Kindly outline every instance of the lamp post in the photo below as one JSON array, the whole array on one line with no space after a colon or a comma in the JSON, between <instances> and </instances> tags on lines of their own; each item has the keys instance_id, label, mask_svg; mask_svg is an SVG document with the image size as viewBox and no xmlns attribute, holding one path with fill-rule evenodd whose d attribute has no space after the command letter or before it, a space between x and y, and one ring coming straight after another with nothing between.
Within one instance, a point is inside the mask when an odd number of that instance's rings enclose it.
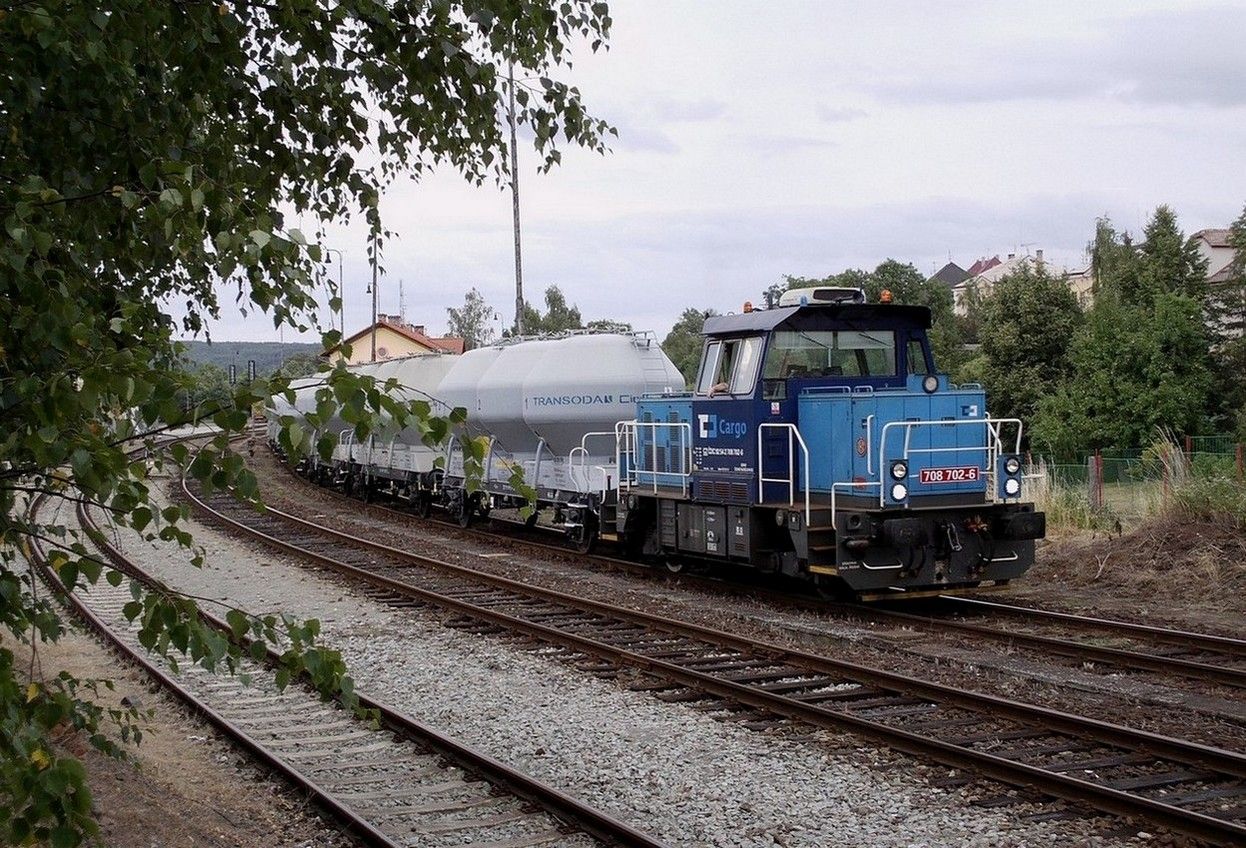
<instances>
[{"instance_id":1,"label":"lamp post","mask_svg":"<svg viewBox=\"0 0 1246 848\"><path fill-rule=\"evenodd\" d=\"M324 252L328 254L337 253L339 262L339 286L338 290L339 306L339 323L343 342L345 338L344 309L344 285L343 262L344 250L333 248L326 248ZM330 307L330 321L332 330L332 310Z\"/></svg>"},{"instance_id":2,"label":"lamp post","mask_svg":"<svg viewBox=\"0 0 1246 848\"><path fill-rule=\"evenodd\" d=\"M514 260L516 287L516 303L515 332L516 336L524 335L521 249L520 208L517 153L517 143L515 98L514 63L511 62L508 69L510 148L510 165L513 208Z\"/></svg>"},{"instance_id":3,"label":"lamp post","mask_svg":"<svg viewBox=\"0 0 1246 848\"><path fill-rule=\"evenodd\" d=\"M377 326L378 292L377 278L378 270L377 243L375 231L373 232L371 253L372 267L372 282L370 288L372 296L371 352L371 362L377 362Z\"/></svg>"}]
</instances>

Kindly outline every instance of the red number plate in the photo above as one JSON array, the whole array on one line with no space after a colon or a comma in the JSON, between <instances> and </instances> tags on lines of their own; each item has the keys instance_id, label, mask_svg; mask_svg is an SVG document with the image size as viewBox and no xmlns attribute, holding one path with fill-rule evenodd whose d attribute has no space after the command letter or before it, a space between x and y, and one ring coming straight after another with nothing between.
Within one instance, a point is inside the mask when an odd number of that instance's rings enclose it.
<instances>
[{"instance_id":1,"label":"red number plate","mask_svg":"<svg viewBox=\"0 0 1246 848\"><path fill-rule=\"evenodd\" d=\"M980 468L976 466L967 466L963 467L929 468L920 470L920 484L944 484L977 482L980 478Z\"/></svg>"}]
</instances>

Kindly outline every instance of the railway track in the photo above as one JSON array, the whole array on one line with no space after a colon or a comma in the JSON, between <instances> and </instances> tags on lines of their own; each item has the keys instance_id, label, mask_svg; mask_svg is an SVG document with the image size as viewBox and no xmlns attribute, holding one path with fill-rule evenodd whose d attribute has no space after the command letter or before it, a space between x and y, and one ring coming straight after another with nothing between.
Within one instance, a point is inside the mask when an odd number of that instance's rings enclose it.
<instances>
[{"instance_id":1,"label":"railway track","mask_svg":"<svg viewBox=\"0 0 1246 848\"><path fill-rule=\"evenodd\" d=\"M988 640L1009 649L1019 648L1061 657L1095 670L1126 670L1183 678L1239 689L1246 689L1246 640L1074 615L974 599L944 596L919 602L925 614L875 605L841 603L808 598L793 593L750 585L746 590L785 604L891 625L947 633L960 633L977 641ZM517 533L496 532L476 527L462 528L452 521L438 522L453 530L567 556L572 555L604 567L623 570L651 579L665 576L660 569L600 554L578 554L563 544L535 539L522 524L501 519L501 523L515 526ZM713 591L736 591L739 586L712 578L682 572L679 579ZM413 513L373 501L367 507L410 521ZM357 503L338 492L320 487L298 478L300 483L352 503ZM1028 631L1017 628L1018 620L1035 629Z\"/></svg>"},{"instance_id":2,"label":"railway track","mask_svg":"<svg viewBox=\"0 0 1246 848\"><path fill-rule=\"evenodd\" d=\"M223 525L364 583L374 597L401 606L431 606L451 613L447 624L481 633L508 633L555 645L604 673L632 673L634 687L652 690L664 700L694 702L744 721L790 720L857 732L895 748L993 779L1108 812L1147 819L1178 832L1224 844L1241 844L1246 838L1246 755L979 693L969 692L880 669L797 651L689 623L625 609L477 571L346 534L273 509L260 514L221 494L204 501L185 487L185 496L199 509Z\"/></svg>"},{"instance_id":3,"label":"railway track","mask_svg":"<svg viewBox=\"0 0 1246 848\"><path fill-rule=\"evenodd\" d=\"M237 676L225 678L188 663L176 672L140 647L136 626L126 620L122 608L133 598L127 585L114 587L101 580L89 593L66 594L39 548L34 550L35 564L71 607L104 640L246 750L307 793L366 845L390 848L415 844L432 847L468 844L482 848L625 846L662 848L662 843L643 833L360 693L361 705L379 717L379 724L358 716L296 682L282 691L276 684L277 655L269 648L265 663L244 659L238 671L251 679L247 686ZM101 534L90 515L80 506L79 521L112 566L149 586L156 583ZM230 632L226 623L204 612L204 619L226 635Z\"/></svg>"}]
</instances>

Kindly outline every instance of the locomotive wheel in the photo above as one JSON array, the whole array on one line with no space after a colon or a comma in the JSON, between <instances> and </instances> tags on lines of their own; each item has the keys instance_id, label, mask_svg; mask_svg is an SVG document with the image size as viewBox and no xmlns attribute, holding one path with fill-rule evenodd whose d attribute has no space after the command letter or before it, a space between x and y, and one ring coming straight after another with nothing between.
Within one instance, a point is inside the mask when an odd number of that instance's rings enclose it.
<instances>
[{"instance_id":1,"label":"locomotive wheel","mask_svg":"<svg viewBox=\"0 0 1246 848\"><path fill-rule=\"evenodd\" d=\"M814 575L812 581L815 592L820 599L831 601L840 601L844 600L845 594L843 584L832 577L823 575Z\"/></svg>"}]
</instances>

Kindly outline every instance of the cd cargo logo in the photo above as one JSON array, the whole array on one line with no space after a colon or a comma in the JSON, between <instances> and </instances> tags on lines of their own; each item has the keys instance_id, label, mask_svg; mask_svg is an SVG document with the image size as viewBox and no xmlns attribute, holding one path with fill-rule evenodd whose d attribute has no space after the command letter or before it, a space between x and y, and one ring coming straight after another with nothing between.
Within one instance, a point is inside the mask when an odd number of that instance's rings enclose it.
<instances>
[{"instance_id":1,"label":"cd cargo logo","mask_svg":"<svg viewBox=\"0 0 1246 848\"><path fill-rule=\"evenodd\" d=\"M701 414L697 415L698 423L698 436L703 439L710 439L722 437L741 439L745 436L748 430L747 422L721 419L715 414Z\"/></svg>"}]
</instances>

